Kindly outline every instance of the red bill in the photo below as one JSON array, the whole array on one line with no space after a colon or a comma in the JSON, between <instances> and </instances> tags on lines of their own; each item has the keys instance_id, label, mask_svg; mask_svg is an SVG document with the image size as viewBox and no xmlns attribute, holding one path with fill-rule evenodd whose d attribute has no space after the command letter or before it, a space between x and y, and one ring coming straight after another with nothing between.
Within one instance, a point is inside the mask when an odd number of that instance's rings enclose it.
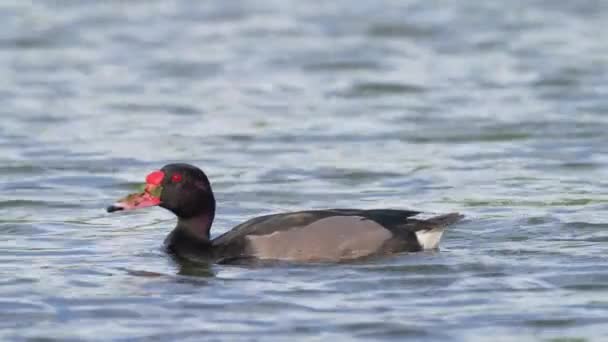
<instances>
[{"instance_id":1,"label":"red bill","mask_svg":"<svg viewBox=\"0 0 608 342\"><path fill-rule=\"evenodd\" d=\"M115 203L107 208L107 212L111 212L123 210L131 210L159 205L161 202L162 186L162 182L165 175L162 171L155 171L146 176L146 182L144 192L131 194L119 200Z\"/></svg>"}]
</instances>

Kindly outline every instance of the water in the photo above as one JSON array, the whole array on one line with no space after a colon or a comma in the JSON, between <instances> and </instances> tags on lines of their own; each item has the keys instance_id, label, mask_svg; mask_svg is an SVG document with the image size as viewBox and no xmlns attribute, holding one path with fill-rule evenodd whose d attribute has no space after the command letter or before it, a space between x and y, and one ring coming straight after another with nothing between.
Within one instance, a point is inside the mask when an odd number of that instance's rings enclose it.
<instances>
[{"instance_id":1,"label":"water","mask_svg":"<svg viewBox=\"0 0 608 342\"><path fill-rule=\"evenodd\" d=\"M0 216L0 340L17 340L304 340L527 341L600 341L608 338L608 83L607 3L602 1L485 1L436 2L420 1L127 1L5 1L0 4ZM214 236L253 216L282 211L325 207L406 208L439 212L461 211L468 219L448 230L440 253L421 253L347 265L304 265L255 268L178 263L162 251L160 244L175 222L169 213L157 208L115 215L104 214L105 206L139 186L148 172L176 160L200 165L211 177L219 204Z\"/></svg>"}]
</instances>

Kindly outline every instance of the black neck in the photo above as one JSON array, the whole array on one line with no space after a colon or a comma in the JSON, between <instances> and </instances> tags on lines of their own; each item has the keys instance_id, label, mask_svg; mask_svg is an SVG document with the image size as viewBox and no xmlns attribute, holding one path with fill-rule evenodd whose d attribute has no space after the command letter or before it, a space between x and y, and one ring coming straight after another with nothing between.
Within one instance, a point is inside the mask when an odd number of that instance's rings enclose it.
<instances>
[{"instance_id":1,"label":"black neck","mask_svg":"<svg viewBox=\"0 0 608 342\"><path fill-rule=\"evenodd\" d=\"M214 217L214 209L212 211L193 217L186 219L182 218L178 218L176 229L181 231L194 238L198 240L205 241L210 241L210 231L211 227Z\"/></svg>"},{"instance_id":2,"label":"black neck","mask_svg":"<svg viewBox=\"0 0 608 342\"><path fill-rule=\"evenodd\" d=\"M198 258L203 257L208 258L213 256L213 246L209 236L209 232L214 216L212 211L210 214L202 215L187 219L179 218L177 226L167 237L165 241L165 246L169 252L181 257L190 258Z\"/></svg>"}]
</instances>

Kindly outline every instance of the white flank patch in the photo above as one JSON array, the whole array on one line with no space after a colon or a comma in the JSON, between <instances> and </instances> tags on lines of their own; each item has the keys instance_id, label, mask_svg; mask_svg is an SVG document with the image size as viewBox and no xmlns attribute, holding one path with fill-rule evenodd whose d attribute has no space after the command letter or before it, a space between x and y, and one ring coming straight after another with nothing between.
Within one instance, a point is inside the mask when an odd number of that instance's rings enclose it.
<instances>
[{"instance_id":1,"label":"white flank patch","mask_svg":"<svg viewBox=\"0 0 608 342\"><path fill-rule=\"evenodd\" d=\"M444 226L439 228L435 228L427 230L421 230L416 232L416 236L419 242L423 249L433 249L438 248L440 240L444 231Z\"/></svg>"}]
</instances>

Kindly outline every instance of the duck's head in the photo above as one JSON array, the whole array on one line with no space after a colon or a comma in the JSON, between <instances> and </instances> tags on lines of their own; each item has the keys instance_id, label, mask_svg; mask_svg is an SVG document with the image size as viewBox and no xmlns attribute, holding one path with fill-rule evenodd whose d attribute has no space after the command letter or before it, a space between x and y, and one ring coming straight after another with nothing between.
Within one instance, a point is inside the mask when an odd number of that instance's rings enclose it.
<instances>
[{"instance_id":1,"label":"duck's head","mask_svg":"<svg viewBox=\"0 0 608 342\"><path fill-rule=\"evenodd\" d=\"M192 165L179 163L181 164L169 164L147 175L143 191L126 196L107 208L108 213L123 210L131 210L154 206L159 206L168 209L181 219L188 219L204 215L213 217L215 210L215 201L209 180L203 171Z\"/></svg>"}]
</instances>

